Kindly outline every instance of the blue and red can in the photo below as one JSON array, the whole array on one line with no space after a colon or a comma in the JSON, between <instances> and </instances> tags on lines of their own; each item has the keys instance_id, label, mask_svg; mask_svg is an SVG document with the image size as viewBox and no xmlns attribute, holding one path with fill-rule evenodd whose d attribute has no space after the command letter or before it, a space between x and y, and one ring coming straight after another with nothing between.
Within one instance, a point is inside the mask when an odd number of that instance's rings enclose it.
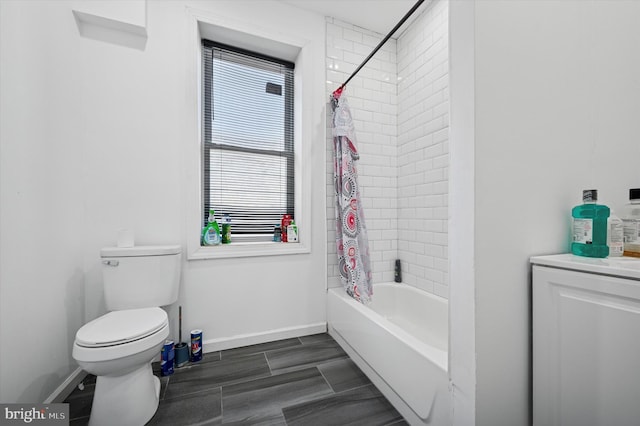
<instances>
[{"instance_id":1,"label":"blue and red can","mask_svg":"<svg viewBox=\"0 0 640 426\"><path fill-rule=\"evenodd\" d=\"M202 330L191 330L191 362L196 362L201 360L203 355L202 350Z\"/></svg>"},{"instance_id":2,"label":"blue and red can","mask_svg":"<svg viewBox=\"0 0 640 426\"><path fill-rule=\"evenodd\" d=\"M174 373L174 362L175 356L174 341L166 341L162 348L161 353L161 375L166 376L170 375Z\"/></svg>"}]
</instances>

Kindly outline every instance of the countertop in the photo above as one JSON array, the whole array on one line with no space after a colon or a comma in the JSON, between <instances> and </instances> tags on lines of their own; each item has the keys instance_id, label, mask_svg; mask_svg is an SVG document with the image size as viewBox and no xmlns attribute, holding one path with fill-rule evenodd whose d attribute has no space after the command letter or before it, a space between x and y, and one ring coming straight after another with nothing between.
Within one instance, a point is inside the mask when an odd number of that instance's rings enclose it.
<instances>
[{"instance_id":1,"label":"countertop","mask_svg":"<svg viewBox=\"0 0 640 426\"><path fill-rule=\"evenodd\" d=\"M594 273L631 279L640 280L640 258L628 257L594 258L577 256L572 254L557 254L555 255L535 256L530 258L531 264L571 270Z\"/></svg>"}]
</instances>

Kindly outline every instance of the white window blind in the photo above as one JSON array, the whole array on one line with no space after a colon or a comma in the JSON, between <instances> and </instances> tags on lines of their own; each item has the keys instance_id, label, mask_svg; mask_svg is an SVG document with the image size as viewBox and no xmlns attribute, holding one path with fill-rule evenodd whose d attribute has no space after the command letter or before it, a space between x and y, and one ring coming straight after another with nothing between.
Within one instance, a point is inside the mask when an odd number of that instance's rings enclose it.
<instances>
[{"instance_id":1,"label":"white window blind","mask_svg":"<svg viewBox=\"0 0 640 426\"><path fill-rule=\"evenodd\" d=\"M274 230L284 214L294 215L294 164L293 87L294 65L288 62L209 41L203 40L204 135L203 148L203 201L202 223L206 224L209 210L214 209L219 222L225 213L230 215L232 223L232 241L251 241L270 240Z\"/></svg>"}]
</instances>

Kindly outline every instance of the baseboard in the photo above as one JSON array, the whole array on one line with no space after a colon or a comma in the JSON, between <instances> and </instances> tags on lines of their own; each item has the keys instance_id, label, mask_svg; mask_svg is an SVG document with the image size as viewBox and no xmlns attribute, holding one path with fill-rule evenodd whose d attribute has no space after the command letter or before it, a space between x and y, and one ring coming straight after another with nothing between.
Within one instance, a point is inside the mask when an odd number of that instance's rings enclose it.
<instances>
[{"instance_id":1,"label":"baseboard","mask_svg":"<svg viewBox=\"0 0 640 426\"><path fill-rule=\"evenodd\" d=\"M203 350L205 353L251 345L291 338L327 332L327 322L317 323L294 327L290 327L262 332L212 339L203 340Z\"/></svg>"},{"instance_id":2,"label":"baseboard","mask_svg":"<svg viewBox=\"0 0 640 426\"><path fill-rule=\"evenodd\" d=\"M45 399L44 404L56 403L60 403L64 401L73 391L78 384L86 377L87 374L80 366L69 375L65 381L61 384Z\"/></svg>"}]
</instances>

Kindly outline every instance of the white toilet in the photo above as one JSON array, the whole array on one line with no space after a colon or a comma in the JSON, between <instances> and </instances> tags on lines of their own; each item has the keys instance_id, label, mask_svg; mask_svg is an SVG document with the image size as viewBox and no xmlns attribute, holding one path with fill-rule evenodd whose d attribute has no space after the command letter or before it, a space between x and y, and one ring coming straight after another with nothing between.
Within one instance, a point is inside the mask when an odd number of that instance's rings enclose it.
<instances>
[{"instance_id":1,"label":"white toilet","mask_svg":"<svg viewBox=\"0 0 640 426\"><path fill-rule=\"evenodd\" d=\"M96 384L89 425L94 426L142 426L155 414L159 401L160 381L152 374L151 361L158 358L162 347L169 334L168 314L159 306L169 305L177 301L180 281L181 255L181 246L140 246L128 248L103 248L101 252L106 307L110 312L88 323L78 330L73 348L73 357L84 370L97 376Z\"/></svg>"}]
</instances>

